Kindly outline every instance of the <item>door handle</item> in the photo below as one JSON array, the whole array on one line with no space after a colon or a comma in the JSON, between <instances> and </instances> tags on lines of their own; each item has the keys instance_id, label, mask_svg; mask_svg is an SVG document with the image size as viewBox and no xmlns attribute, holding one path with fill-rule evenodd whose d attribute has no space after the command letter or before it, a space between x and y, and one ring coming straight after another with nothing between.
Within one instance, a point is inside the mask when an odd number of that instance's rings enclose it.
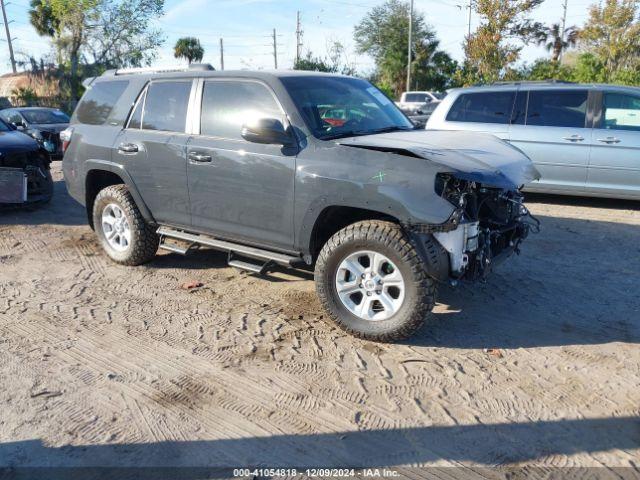
<instances>
[{"instance_id":1,"label":"door handle","mask_svg":"<svg viewBox=\"0 0 640 480\"><path fill-rule=\"evenodd\" d=\"M615 137L605 137L607 138L599 139L597 140L600 142L609 144L620 143L621 141L621 140Z\"/></svg>"},{"instance_id":2,"label":"door handle","mask_svg":"<svg viewBox=\"0 0 640 480\"><path fill-rule=\"evenodd\" d=\"M131 143L123 143L119 145L118 150L120 153L127 154L134 154L139 152L139 146L135 144Z\"/></svg>"},{"instance_id":3,"label":"door handle","mask_svg":"<svg viewBox=\"0 0 640 480\"><path fill-rule=\"evenodd\" d=\"M197 163L210 163L212 160L212 156L210 155L205 154L196 152L190 152L188 155L189 160L190 160Z\"/></svg>"},{"instance_id":4,"label":"door handle","mask_svg":"<svg viewBox=\"0 0 640 480\"><path fill-rule=\"evenodd\" d=\"M581 136L576 134L577 135L566 136L568 137L563 137L563 139L569 141L573 142L584 141L584 137Z\"/></svg>"}]
</instances>

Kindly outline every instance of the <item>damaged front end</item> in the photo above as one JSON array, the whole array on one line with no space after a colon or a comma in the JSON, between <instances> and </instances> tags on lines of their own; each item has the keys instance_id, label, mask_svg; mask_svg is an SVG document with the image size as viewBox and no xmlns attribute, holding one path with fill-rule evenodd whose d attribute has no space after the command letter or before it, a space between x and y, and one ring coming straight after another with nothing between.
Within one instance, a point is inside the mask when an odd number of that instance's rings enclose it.
<instances>
[{"instance_id":1,"label":"damaged front end","mask_svg":"<svg viewBox=\"0 0 640 480\"><path fill-rule=\"evenodd\" d=\"M437 267L429 272L440 281L477 280L485 279L493 268L514 253L519 254L521 244L530 232L538 233L541 224L523 204L523 196L519 190L506 189L479 183L469 178L460 178L453 173L442 173L437 175L435 189L437 194L451 203L456 209L448 221L440 225L413 225L409 227L411 231L420 235L432 235L439 245L441 255L446 252L449 262L447 275L443 269L441 259L434 262L435 254L428 258L430 267L435 263Z\"/></svg>"},{"instance_id":2,"label":"damaged front end","mask_svg":"<svg viewBox=\"0 0 640 480\"><path fill-rule=\"evenodd\" d=\"M50 171L50 158L47 152L42 149L32 151L22 152L12 152L0 154L0 206L45 203L49 201L53 194L53 183Z\"/></svg>"}]
</instances>

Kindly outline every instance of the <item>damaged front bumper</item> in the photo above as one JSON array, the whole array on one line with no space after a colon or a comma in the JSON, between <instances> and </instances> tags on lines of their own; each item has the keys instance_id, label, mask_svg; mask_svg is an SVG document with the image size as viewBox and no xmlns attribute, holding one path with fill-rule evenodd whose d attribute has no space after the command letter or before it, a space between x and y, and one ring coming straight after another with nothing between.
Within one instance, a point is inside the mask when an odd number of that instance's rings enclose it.
<instances>
[{"instance_id":1,"label":"damaged front bumper","mask_svg":"<svg viewBox=\"0 0 640 480\"><path fill-rule=\"evenodd\" d=\"M437 192L451 202L456 208L447 222L437 225L410 225L406 227L417 240L423 251L428 270L431 276L440 281L455 282L459 280L481 280L486 278L494 268L514 253L520 253L520 246L530 233L539 231L540 223L523 204L523 195L517 190L508 190L486 186L445 174L441 176ZM442 266L446 263L448 268Z\"/></svg>"},{"instance_id":2,"label":"damaged front bumper","mask_svg":"<svg viewBox=\"0 0 640 480\"><path fill-rule=\"evenodd\" d=\"M0 205L11 206L17 205L41 203L49 201L53 193L53 183L49 169L50 161L49 156L43 151L33 151L35 152L13 153L0 157Z\"/></svg>"}]
</instances>

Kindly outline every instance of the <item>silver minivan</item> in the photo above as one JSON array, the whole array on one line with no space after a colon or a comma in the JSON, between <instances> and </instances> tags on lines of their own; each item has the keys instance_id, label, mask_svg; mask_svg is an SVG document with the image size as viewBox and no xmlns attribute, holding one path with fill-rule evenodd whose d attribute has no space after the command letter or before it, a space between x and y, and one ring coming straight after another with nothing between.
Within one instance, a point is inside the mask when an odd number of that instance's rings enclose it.
<instances>
[{"instance_id":1,"label":"silver minivan","mask_svg":"<svg viewBox=\"0 0 640 480\"><path fill-rule=\"evenodd\" d=\"M541 179L525 186L527 191L573 195L582 195L640 200L640 88L608 85L590 85L550 82L522 82L451 90L429 119L426 128L430 130L468 130L492 133L516 146L529 156L541 174Z\"/></svg>"}]
</instances>

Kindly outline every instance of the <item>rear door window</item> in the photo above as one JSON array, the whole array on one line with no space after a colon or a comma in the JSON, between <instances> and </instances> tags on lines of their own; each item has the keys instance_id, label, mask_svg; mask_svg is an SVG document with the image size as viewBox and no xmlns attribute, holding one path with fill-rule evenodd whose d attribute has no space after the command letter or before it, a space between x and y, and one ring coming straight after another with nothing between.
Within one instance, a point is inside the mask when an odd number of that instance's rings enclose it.
<instances>
[{"instance_id":1,"label":"rear door window","mask_svg":"<svg viewBox=\"0 0 640 480\"><path fill-rule=\"evenodd\" d=\"M526 124L533 126L567 127L572 128L585 128L587 108L588 90L533 90L529 92L529 98L526 119Z\"/></svg>"},{"instance_id":2,"label":"rear door window","mask_svg":"<svg viewBox=\"0 0 640 480\"><path fill-rule=\"evenodd\" d=\"M205 81L202 101L201 124L201 134L211 136L233 139L241 139L242 126L246 123L263 118L273 118L284 122L284 116L281 109L270 90L260 83L243 81L232 82L228 81Z\"/></svg>"},{"instance_id":3,"label":"rear door window","mask_svg":"<svg viewBox=\"0 0 640 480\"><path fill-rule=\"evenodd\" d=\"M447 121L484 123L501 124L509 124L512 112L515 92L483 92L462 94L454 103L446 118Z\"/></svg>"},{"instance_id":4,"label":"rear door window","mask_svg":"<svg viewBox=\"0 0 640 480\"><path fill-rule=\"evenodd\" d=\"M602 129L622 130L640 131L640 97L620 93L607 92L604 94L603 119Z\"/></svg>"},{"instance_id":5,"label":"rear door window","mask_svg":"<svg viewBox=\"0 0 640 480\"><path fill-rule=\"evenodd\" d=\"M144 110L142 120L142 128L148 130L152 130L176 132L186 132L186 121L189 101L192 85L192 81L164 81L153 83L149 86L144 104Z\"/></svg>"},{"instance_id":6,"label":"rear door window","mask_svg":"<svg viewBox=\"0 0 640 480\"><path fill-rule=\"evenodd\" d=\"M91 125L104 125L116 104L126 89L129 83L128 81L107 81L96 83L86 92L76 110L75 115L75 119L80 123Z\"/></svg>"}]
</instances>

